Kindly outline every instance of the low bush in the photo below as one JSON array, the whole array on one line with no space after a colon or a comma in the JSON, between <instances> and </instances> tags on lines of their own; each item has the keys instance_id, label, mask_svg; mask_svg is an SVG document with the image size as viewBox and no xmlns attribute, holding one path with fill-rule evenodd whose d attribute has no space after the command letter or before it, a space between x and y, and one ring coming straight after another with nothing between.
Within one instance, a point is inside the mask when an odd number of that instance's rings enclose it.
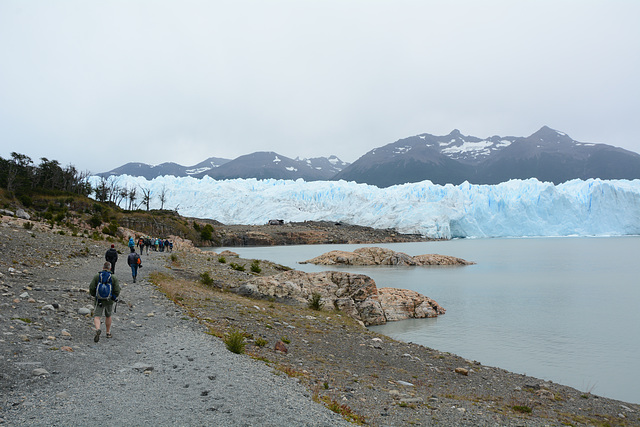
<instances>
[{"instance_id":1,"label":"low bush","mask_svg":"<svg viewBox=\"0 0 640 427\"><path fill-rule=\"evenodd\" d=\"M245 271L245 269L244 265L242 265L235 263L231 263L229 264L232 269L238 271Z\"/></svg>"},{"instance_id":2,"label":"low bush","mask_svg":"<svg viewBox=\"0 0 640 427\"><path fill-rule=\"evenodd\" d=\"M212 277L211 277L209 272L205 272L200 275L200 281L203 285L211 287L212 285L213 287L214 281Z\"/></svg>"},{"instance_id":3,"label":"low bush","mask_svg":"<svg viewBox=\"0 0 640 427\"><path fill-rule=\"evenodd\" d=\"M234 330L226 334L223 340L228 350L234 353L239 354L243 354L245 351L246 342L245 341L245 335L242 331Z\"/></svg>"},{"instance_id":4,"label":"low bush","mask_svg":"<svg viewBox=\"0 0 640 427\"><path fill-rule=\"evenodd\" d=\"M311 298L308 303L308 307L311 309L315 310L320 311L324 305L324 302L322 301L322 297L319 293L315 292L313 292Z\"/></svg>"},{"instance_id":5,"label":"low bush","mask_svg":"<svg viewBox=\"0 0 640 427\"><path fill-rule=\"evenodd\" d=\"M258 260L254 260L251 265L250 268L251 271L255 273L260 273L262 270L260 266L259 267L260 261Z\"/></svg>"}]
</instances>

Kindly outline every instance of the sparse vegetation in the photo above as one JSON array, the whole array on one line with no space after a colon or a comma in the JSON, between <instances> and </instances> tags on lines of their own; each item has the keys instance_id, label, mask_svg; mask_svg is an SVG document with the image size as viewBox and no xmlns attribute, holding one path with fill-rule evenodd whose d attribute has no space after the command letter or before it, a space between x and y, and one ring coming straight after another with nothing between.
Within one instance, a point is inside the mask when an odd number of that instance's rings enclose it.
<instances>
[{"instance_id":1,"label":"sparse vegetation","mask_svg":"<svg viewBox=\"0 0 640 427\"><path fill-rule=\"evenodd\" d=\"M250 267L250 270L255 273L261 273L262 270L260 266L260 261L258 260L253 260L253 261Z\"/></svg>"},{"instance_id":2,"label":"sparse vegetation","mask_svg":"<svg viewBox=\"0 0 640 427\"><path fill-rule=\"evenodd\" d=\"M212 287L214 285L214 281L209 272L205 272L200 274L200 282L204 285L210 287Z\"/></svg>"},{"instance_id":3,"label":"sparse vegetation","mask_svg":"<svg viewBox=\"0 0 640 427\"><path fill-rule=\"evenodd\" d=\"M522 413L527 413L527 414L532 412L532 410L529 406L523 405L515 405L511 407L514 411Z\"/></svg>"},{"instance_id":4,"label":"sparse vegetation","mask_svg":"<svg viewBox=\"0 0 640 427\"><path fill-rule=\"evenodd\" d=\"M324 305L324 302L322 301L322 297L319 293L315 292L314 292L311 297L311 298L308 303L308 307L314 310L320 311Z\"/></svg>"},{"instance_id":5,"label":"sparse vegetation","mask_svg":"<svg viewBox=\"0 0 640 427\"><path fill-rule=\"evenodd\" d=\"M233 270L240 271L245 271L245 267L246 266L235 263L229 263L229 265Z\"/></svg>"},{"instance_id":6,"label":"sparse vegetation","mask_svg":"<svg viewBox=\"0 0 640 427\"><path fill-rule=\"evenodd\" d=\"M362 425L366 423L366 419L362 416L355 413L350 407L345 404L341 404L327 396L318 396L317 394L313 396L313 400L317 402L322 403L330 410L336 413L341 415L346 420L358 425Z\"/></svg>"},{"instance_id":7,"label":"sparse vegetation","mask_svg":"<svg viewBox=\"0 0 640 427\"><path fill-rule=\"evenodd\" d=\"M243 354L245 351L246 342L245 341L245 335L243 332L236 330L232 330L224 336L223 340L228 350L234 353L239 354Z\"/></svg>"}]
</instances>

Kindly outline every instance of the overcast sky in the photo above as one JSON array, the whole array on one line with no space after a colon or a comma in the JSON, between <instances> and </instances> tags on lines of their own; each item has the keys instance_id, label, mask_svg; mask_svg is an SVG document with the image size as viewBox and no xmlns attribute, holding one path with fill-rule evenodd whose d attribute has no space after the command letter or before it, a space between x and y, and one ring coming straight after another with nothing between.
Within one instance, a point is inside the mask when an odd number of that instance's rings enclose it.
<instances>
[{"instance_id":1,"label":"overcast sky","mask_svg":"<svg viewBox=\"0 0 640 427\"><path fill-rule=\"evenodd\" d=\"M421 132L444 136L454 129L482 138L494 135L529 136L545 124L583 142L603 142L640 153L640 0L481 0L386 0L233 0L225 1L1 0L0 9L0 156L8 158L13 151L30 156L37 165L42 157L93 172L105 172L128 162L156 164L172 161L189 167L209 157L233 158L257 151L274 151L289 158L336 155L349 163L372 149Z\"/></svg>"}]
</instances>

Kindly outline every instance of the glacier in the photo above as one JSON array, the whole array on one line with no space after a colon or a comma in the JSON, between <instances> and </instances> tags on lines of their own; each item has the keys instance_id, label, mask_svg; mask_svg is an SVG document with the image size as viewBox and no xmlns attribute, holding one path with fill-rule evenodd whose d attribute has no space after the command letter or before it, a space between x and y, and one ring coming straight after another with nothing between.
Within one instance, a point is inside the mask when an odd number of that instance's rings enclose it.
<instances>
[{"instance_id":1,"label":"glacier","mask_svg":"<svg viewBox=\"0 0 640 427\"><path fill-rule=\"evenodd\" d=\"M165 190L164 208L178 211L183 216L212 219L228 224L265 224L271 219L282 219L286 222L321 221L341 222L384 229L390 228L402 233L415 233L434 238L476 238L566 236L607 236L640 235L640 180L574 180L557 185L535 179L513 180L495 185L476 185L466 182L459 185L436 185L428 181L398 185L386 188L344 181L262 180L250 179L215 180L208 177L201 178L164 176L150 180L140 177L123 175L110 177L119 188L143 188L151 190L151 209L160 209L159 193ZM88 179L94 189L100 182L100 177L93 176Z\"/></svg>"}]
</instances>

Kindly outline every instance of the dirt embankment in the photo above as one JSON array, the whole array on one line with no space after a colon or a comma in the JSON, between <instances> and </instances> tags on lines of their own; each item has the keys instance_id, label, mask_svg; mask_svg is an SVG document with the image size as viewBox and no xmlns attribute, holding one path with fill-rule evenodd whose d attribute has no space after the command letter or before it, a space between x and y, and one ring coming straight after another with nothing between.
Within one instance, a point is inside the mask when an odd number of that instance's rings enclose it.
<instances>
[{"instance_id":1,"label":"dirt embankment","mask_svg":"<svg viewBox=\"0 0 640 427\"><path fill-rule=\"evenodd\" d=\"M410 242L429 241L433 240L418 234L403 234L391 229L378 229L348 224L323 221L306 221L304 222L294 222L275 225L226 225L218 223L213 225L215 243L220 246L261 246L284 245L313 244L356 244Z\"/></svg>"}]
</instances>

